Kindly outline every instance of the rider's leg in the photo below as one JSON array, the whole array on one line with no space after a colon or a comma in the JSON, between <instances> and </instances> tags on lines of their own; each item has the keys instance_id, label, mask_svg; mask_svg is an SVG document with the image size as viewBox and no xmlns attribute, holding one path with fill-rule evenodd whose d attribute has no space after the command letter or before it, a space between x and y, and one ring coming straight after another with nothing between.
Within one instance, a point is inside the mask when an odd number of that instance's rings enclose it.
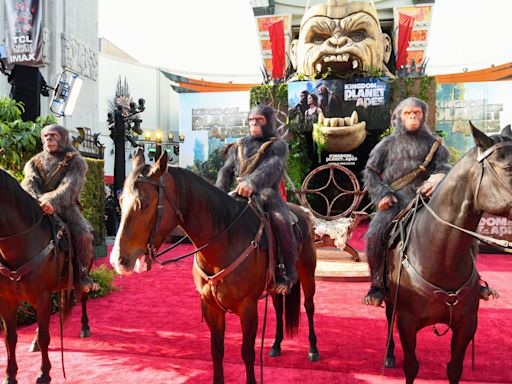
<instances>
[{"instance_id":1,"label":"rider's leg","mask_svg":"<svg viewBox=\"0 0 512 384\"><path fill-rule=\"evenodd\" d=\"M370 269L371 283L370 289L363 299L363 304L370 305L380 306L384 299L385 294L384 281L384 273L383 258L385 251L381 241L380 236L374 233L367 237L367 248L366 253Z\"/></svg>"},{"instance_id":2,"label":"rider's leg","mask_svg":"<svg viewBox=\"0 0 512 384\"><path fill-rule=\"evenodd\" d=\"M278 276L276 276L277 284L276 289L276 293L287 293L291 287L297 280L297 275L296 264L298 257L298 249L296 240L289 217L289 213L286 209L276 210L270 213L270 217L273 230L276 234L284 257L284 268L278 268Z\"/></svg>"},{"instance_id":3,"label":"rider's leg","mask_svg":"<svg viewBox=\"0 0 512 384\"><path fill-rule=\"evenodd\" d=\"M480 280L480 298L486 301L487 301L492 297L496 299L500 297L499 292L496 290L490 287L489 286L487 282L483 280ZM472 244L471 251L472 255L475 260L478 255L479 247L478 243L475 239Z\"/></svg>"},{"instance_id":4,"label":"rider's leg","mask_svg":"<svg viewBox=\"0 0 512 384\"><path fill-rule=\"evenodd\" d=\"M93 238L92 234L85 232L83 232L76 235L73 242L74 244L74 251L80 266L80 270L81 286L82 291L86 293L92 291L99 290L100 286L91 279L89 275L89 271L94 257Z\"/></svg>"}]
</instances>

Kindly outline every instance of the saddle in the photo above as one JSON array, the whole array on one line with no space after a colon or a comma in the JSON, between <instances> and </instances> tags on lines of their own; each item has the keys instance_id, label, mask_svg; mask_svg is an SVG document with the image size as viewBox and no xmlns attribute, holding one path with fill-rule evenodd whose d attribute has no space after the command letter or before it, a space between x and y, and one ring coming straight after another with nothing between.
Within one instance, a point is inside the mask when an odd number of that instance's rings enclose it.
<instances>
[{"instance_id":1,"label":"saddle","mask_svg":"<svg viewBox=\"0 0 512 384\"><path fill-rule=\"evenodd\" d=\"M56 254L60 255L62 252L65 256L60 260L60 289L72 289L75 287L81 285L74 285L81 280L79 280L79 273L80 269L74 257L74 251L72 246L71 235L67 225L57 214L54 214L49 217L53 230L56 250Z\"/></svg>"}]
</instances>

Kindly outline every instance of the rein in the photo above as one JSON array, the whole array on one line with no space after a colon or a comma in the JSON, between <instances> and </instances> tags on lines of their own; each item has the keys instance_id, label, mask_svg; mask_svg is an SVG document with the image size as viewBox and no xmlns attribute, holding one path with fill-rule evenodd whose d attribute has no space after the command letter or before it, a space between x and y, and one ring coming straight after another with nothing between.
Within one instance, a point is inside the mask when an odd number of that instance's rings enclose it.
<instances>
[{"instance_id":1,"label":"rein","mask_svg":"<svg viewBox=\"0 0 512 384\"><path fill-rule=\"evenodd\" d=\"M200 247L192 251L182 255L161 262L156 259L169 251L175 248L189 236L184 236L175 244L159 253L158 254L154 242L155 237L158 232L163 214L163 201L164 195L167 198L179 219L183 224L184 220L183 215L175 203L174 200L166 188L163 180L163 176L156 182L140 174L136 181L147 183L158 187L158 197L157 220L152 230L149 243L147 244L148 254L152 260L156 262L160 265L166 265L180 260L189 256L193 255L218 241L223 236L232 228L249 208L249 204L247 204L232 222L226 228L207 243Z\"/></svg>"}]
</instances>

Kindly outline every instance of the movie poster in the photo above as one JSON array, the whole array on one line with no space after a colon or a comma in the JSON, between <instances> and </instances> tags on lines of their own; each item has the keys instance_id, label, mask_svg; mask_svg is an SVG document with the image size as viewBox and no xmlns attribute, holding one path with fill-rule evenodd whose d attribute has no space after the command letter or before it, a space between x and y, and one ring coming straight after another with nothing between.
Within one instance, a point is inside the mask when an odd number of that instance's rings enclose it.
<instances>
[{"instance_id":1,"label":"movie poster","mask_svg":"<svg viewBox=\"0 0 512 384\"><path fill-rule=\"evenodd\" d=\"M464 154L475 145L469 127L469 120L478 128L489 135L499 133L504 126L512 123L512 81L497 81L494 82L451 83L438 84L436 91L436 129L446 132L446 144L456 148Z\"/></svg>"},{"instance_id":2,"label":"movie poster","mask_svg":"<svg viewBox=\"0 0 512 384\"><path fill-rule=\"evenodd\" d=\"M42 0L5 0L7 25L6 32L6 41L7 59L10 64L19 64L31 66L42 64L42 38L41 31L42 9Z\"/></svg>"},{"instance_id":3,"label":"movie poster","mask_svg":"<svg viewBox=\"0 0 512 384\"><path fill-rule=\"evenodd\" d=\"M331 163L343 165L355 173L358 179L367 161L369 153L379 140L379 136L390 126L390 85L385 78L355 78L348 80L322 80L293 82L288 84L289 120L298 122L306 136L308 144L307 151L315 166Z\"/></svg>"},{"instance_id":4,"label":"movie poster","mask_svg":"<svg viewBox=\"0 0 512 384\"><path fill-rule=\"evenodd\" d=\"M180 146L179 166L197 171L199 167L213 156L219 156L219 151L223 150L225 145L235 141L249 133L249 128L247 119L249 108L249 92L236 92L186 93L180 94L180 112L179 119L180 133L184 134L186 140Z\"/></svg>"}]
</instances>

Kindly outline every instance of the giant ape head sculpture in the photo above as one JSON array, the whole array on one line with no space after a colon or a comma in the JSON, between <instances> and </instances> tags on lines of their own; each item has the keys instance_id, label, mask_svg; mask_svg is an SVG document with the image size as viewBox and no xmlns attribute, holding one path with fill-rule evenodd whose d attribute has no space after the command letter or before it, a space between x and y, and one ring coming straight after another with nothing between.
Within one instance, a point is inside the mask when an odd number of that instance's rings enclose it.
<instances>
[{"instance_id":1,"label":"giant ape head sculpture","mask_svg":"<svg viewBox=\"0 0 512 384\"><path fill-rule=\"evenodd\" d=\"M391 75L385 64L389 61L391 53L391 41L388 35L382 33L376 10L373 4L363 1L337 0L328 0L327 4L318 4L308 9L302 18L298 40L293 41L291 47L291 61L296 72L312 77L318 76L329 71L334 74L343 75L358 71L380 70L384 75Z\"/></svg>"}]
</instances>

